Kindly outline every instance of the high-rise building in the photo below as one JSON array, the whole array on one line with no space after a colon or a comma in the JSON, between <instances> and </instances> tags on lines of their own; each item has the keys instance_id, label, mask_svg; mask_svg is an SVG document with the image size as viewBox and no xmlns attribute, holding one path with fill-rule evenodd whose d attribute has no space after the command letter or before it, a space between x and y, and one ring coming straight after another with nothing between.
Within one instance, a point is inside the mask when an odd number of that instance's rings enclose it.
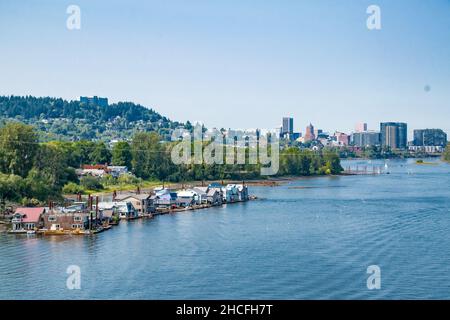
<instances>
[{"instance_id":1,"label":"high-rise building","mask_svg":"<svg viewBox=\"0 0 450 320\"><path fill-rule=\"evenodd\" d=\"M314 135L316 139L321 133L322 135L323 131L322 129L314 129Z\"/></svg>"},{"instance_id":2,"label":"high-rise building","mask_svg":"<svg viewBox=\"0 0 450 320\"><path fill-rule=\"evenodd\" d=\"M443 130L439 129L420 129L418 130L414 130L414 136L413 145L416 146L440 146L445 147L447 144L447 135Z\"/></svg>"},{"instance_id":3,"label":"high-rise building","mask_svg":"<svg viewBox=\"0 0 450 320\"><path fill-rule=\"evenodd\" d=\"M349 135L346 134L341 132L335 132L334 137L335 135L336 141L337 141L339 145L342 145L347 146L349 143L350 139Z\"/></svg>"},{"instance_id":4,"label":"high-rise building","mask_svg":"<svg viewBox=\"0 0 450 320\"><path fill-rule=\"evenodd\" d=\"M355 132L366 132L368 129L367 123L357 123L355 127Z\"/></svg>"},{"instance_id":5,"label":"high-rise building","mask_svg":"<svg viewBox=\"0 0 450 320\"><path fill-rule=\"evenodd\" d=\"M98 106L107 107L108 105L108 99L106 98L102 98L97 96L89 97L85 97L81 96L80 98L80 102L89 105L94 105Z\"/></svg>"},{"instance_id":6,"label":"high-rise building","mask_svg":"<svg viewBox=\"0 0 450 320\"><path fill-rule=\"evenodd\" d=\"M380 123L381 145L384 147L389 147L393 149L406 149L407 145L407 123L391 122Z\"/></svg>"},{"instance_id":7,"label":"high-rise building","mask_svg":"<svg viewBox=\"0 0 450 320\"><path fill-rule=\"evenodd\" d=\"M283 135L288 134L292 135L293 133L293 121L294 119L290 117L283 117L282 122L282 127L281 134Z\"/></svg>"},{"instance_id":8,"label":"high-rise building","mask_svg":"<svg viewBox=\"0 0 450 320\"><path fill-rule=\"evenodd\" d=\"M304 137L304 141L306 142L310 141L315 140L314 127L310 122L310 125L306 127L306 132Z\"/></svg>"},{"instance_id":9,"label":"high-rise building","mask_svg":"<svg viewBox=\"0 0 450 320\"><path fill-rule=\"evenodd\" d=\"M371 131L368 131L364 132L356 132L352 134L351 139L351 143L355 146L360 147L364 147L375 146L380 145L380 132Z\"/></svg>"}]
</instances>

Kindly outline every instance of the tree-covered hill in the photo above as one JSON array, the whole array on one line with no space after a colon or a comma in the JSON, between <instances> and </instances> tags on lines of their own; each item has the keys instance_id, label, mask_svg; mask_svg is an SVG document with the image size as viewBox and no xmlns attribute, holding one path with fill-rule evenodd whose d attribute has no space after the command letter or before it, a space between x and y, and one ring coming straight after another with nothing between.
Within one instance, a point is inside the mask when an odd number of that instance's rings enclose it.
<instances>
[{"instance_id":1,"label":"tree-covered hill","mask_svg":"<svg viewBox=\"0 0 450 320\"><path fill-rule=\"evenodd\" d=\"M160 134L163 138L168 139L172 128L176 128L181 123L171 121L152 109L130 102L121 102L105 106L83 103L79 101L69 101L59 98L24 96L0 96L0 119L4 122L12 120L23 122L32 125L42 132L40 140L101 140L108 141L116 139L131 139L136 132L143 131L154 131Z\"/></svg>"}]
</instances>

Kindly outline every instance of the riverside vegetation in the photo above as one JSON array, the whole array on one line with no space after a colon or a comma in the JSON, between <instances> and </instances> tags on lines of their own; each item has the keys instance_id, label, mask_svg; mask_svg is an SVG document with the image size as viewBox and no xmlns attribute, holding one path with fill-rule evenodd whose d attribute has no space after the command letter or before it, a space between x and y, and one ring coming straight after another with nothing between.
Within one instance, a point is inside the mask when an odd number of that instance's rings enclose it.
<instances>
[{"instance_id":1,"label":"riverside vegetation","mask_svg":"<svg viewBox=\"0 0 450 320\"><path fill-rule=\"evenodd\" d=\"M5 200L28 205L36 205L44 203L48 200L61 200L64 193L80 193L114 189L126 186L131 188L154 185L162 181L173 182L227 179L261 179L260 164L225 165L213 164L194 164L176 165L171 161L170 152L175 143L168 142L162 143L162 137L156 132L137 132L130 142L117 142L111 150L105 142L81 141L57 141L39 142L39 131L31 126L17 122L8 122L0 128L0 200L4 206ZM338 174L343 170L337 153L325 151L317 152L295 148L285 148L280 154L280 169L277 176L301 176ZM132 174L127 174L117 178L107 175L102 178L87 176L79 179L74 170L84 164L99 164L107 163L120 166L127 166Z\"/></svg>"}]
</instances>

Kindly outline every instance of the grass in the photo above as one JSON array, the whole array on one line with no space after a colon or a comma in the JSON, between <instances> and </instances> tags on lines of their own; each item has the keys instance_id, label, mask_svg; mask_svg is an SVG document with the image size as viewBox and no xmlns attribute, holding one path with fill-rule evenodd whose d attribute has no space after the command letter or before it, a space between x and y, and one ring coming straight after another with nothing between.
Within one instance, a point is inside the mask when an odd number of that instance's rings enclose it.
<instances>
[{"instance_id":1,"label":"grass","mask_svg":"<svg viewBox=\"0 0 450 320\"><path fill-rule=\"evenodd\" d=\"M104 188L100 190L97 190L85 189L83 193L86 194L95 194L97 195L114 193L112 192L116 191L134 191L138 188L136 187L139 186L141 190L147 188L152 188L163 185L162 184L162 182L158 181L143 181L138 184L124 184L108 185L104 186Z\"/></svg>"}]
</instances>

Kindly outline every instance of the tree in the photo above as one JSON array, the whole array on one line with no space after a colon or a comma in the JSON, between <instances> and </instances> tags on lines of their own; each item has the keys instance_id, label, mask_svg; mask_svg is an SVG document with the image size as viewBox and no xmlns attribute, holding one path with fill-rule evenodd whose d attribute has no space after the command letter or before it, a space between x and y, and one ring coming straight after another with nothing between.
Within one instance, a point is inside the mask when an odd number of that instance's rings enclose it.
<instances>
[{"instance_id":1,"label":"tree","mask_svg":"<svg viewBox=\"0 0 450 320\"><path fill-rule=\"evenodd\" d=\"M450 143L448 143L445 149L443 157L445 161L446 161L450 162Z\"/></svg>"},{"instance_id":2,"label":"tree","mask_svg":"<svg viewBox=\"0 0 450 320\"><path fill-rule=\"evenodd\" d=\"M129 143L125 141L120 141L115 144L112 149L112 164L118 166L127 166L128 169L131 169L132 165L131 163L132 161L132 156L131 147Z\"/></svg>"},{"instance_id":3,"label":"tree","mask_svg":"<svg viewBox=\"0 0 450 320\"><path fill-rule=\"evenodd\" d=\"M37 151L35 158L35 163L33 167L38 171L45 175L49 180L50 186L52 189L60 191L61 189L69 180L76 181L76 178L68 167L68 155L59 147L55 145L49 144L42 144Z\"/></svg>"},{"instance_id":4,"label":"tree","mask_svg":"<svg viewBox=\"0 0 450 320\"><path fill-rule=\"evenodd\" d=\"M141 132L135 135L131 144L133 158L132 163L133 171L137 177L145 179L165 179L167 176L168 161L170 161L170 157L163 146L161 144L159 135L153 132L149 133Z\"/></svg>"},{"instance_id":5,"label":"tree","mask_svg":"<svg viewBox=\"0 0 450 320\"><path fill-rule=\"evenodd\" d=\"M61 188L56 188L52 185L53 181L53 177L47 172L38 171L35 167L29 173L25 181L27 188L27 198L35 198L41 201L45 201L50 198L55 199L61 199L61 193L60 195Z\"/></svg>"},{"instance_id":6,"label":"tree","mask_svg":"<svg viewBox=\"0 0 450 320\"><path fill-rule=\"evenodd\" d=\"M81 186L89 190L99 190L103 189L103 186L98 178L91 176L84 176L80 181Z\"/></svg>"},{"instance_id":7,"label":"tree","mask_svg":"<svg viewBox=\"0 0 450 320\"><path fill-rule=\"evenodd\" d=\"M0 129L0 171L5 173L15 174L25 178L33 165L35 155L38 148L38 137L31 126L26 125L14 122L10 122Z\"/></svg>"},{"instance_id":8,"label":"tree","mask_svg":"<svg viewBox=\"0 0 450 320\"><path fill-rule=\"evenodd\" d=\"M91 160L92 163L97 164L101 164L110 163L111 161L111 153L109 149L107 147L105 143L101 142L97 143L92 152L90 156Z\"/></svg>"},{"instance_id":9,"label":"tree","mask_svg":"<svg viewBox=\"0 0 450 320\"><path fill-rule=\"evenodd\" d=\"M331 171L325 173L330 174L339 174L344 170L340 164L340 160L337 154L332 152L325 152L323 156L326 168Z\"/></svg>"},{"instance_id":10,"label":"tree","mask_svg":"<svg viewBox=\"0 0 450 320\"><path fill-rule=\"evenodd\" d=\"M64 194L75 194L82 193L84 192L84 188L81 186L73 182L69 182L64 186L62 190Z\"/></svg>"},{"instance_id":11,"label":"tree","mask_svg":"<svg viewBox=\"0 0 450 320\"><path fill-rule=\"evenodd\" d=\"M19 176L15 175L9 175L0 173L0 201L7 200L17 201L21 199L25 195L26 191L26 186L23 178Z\"/></svg>"}]
</instances>

